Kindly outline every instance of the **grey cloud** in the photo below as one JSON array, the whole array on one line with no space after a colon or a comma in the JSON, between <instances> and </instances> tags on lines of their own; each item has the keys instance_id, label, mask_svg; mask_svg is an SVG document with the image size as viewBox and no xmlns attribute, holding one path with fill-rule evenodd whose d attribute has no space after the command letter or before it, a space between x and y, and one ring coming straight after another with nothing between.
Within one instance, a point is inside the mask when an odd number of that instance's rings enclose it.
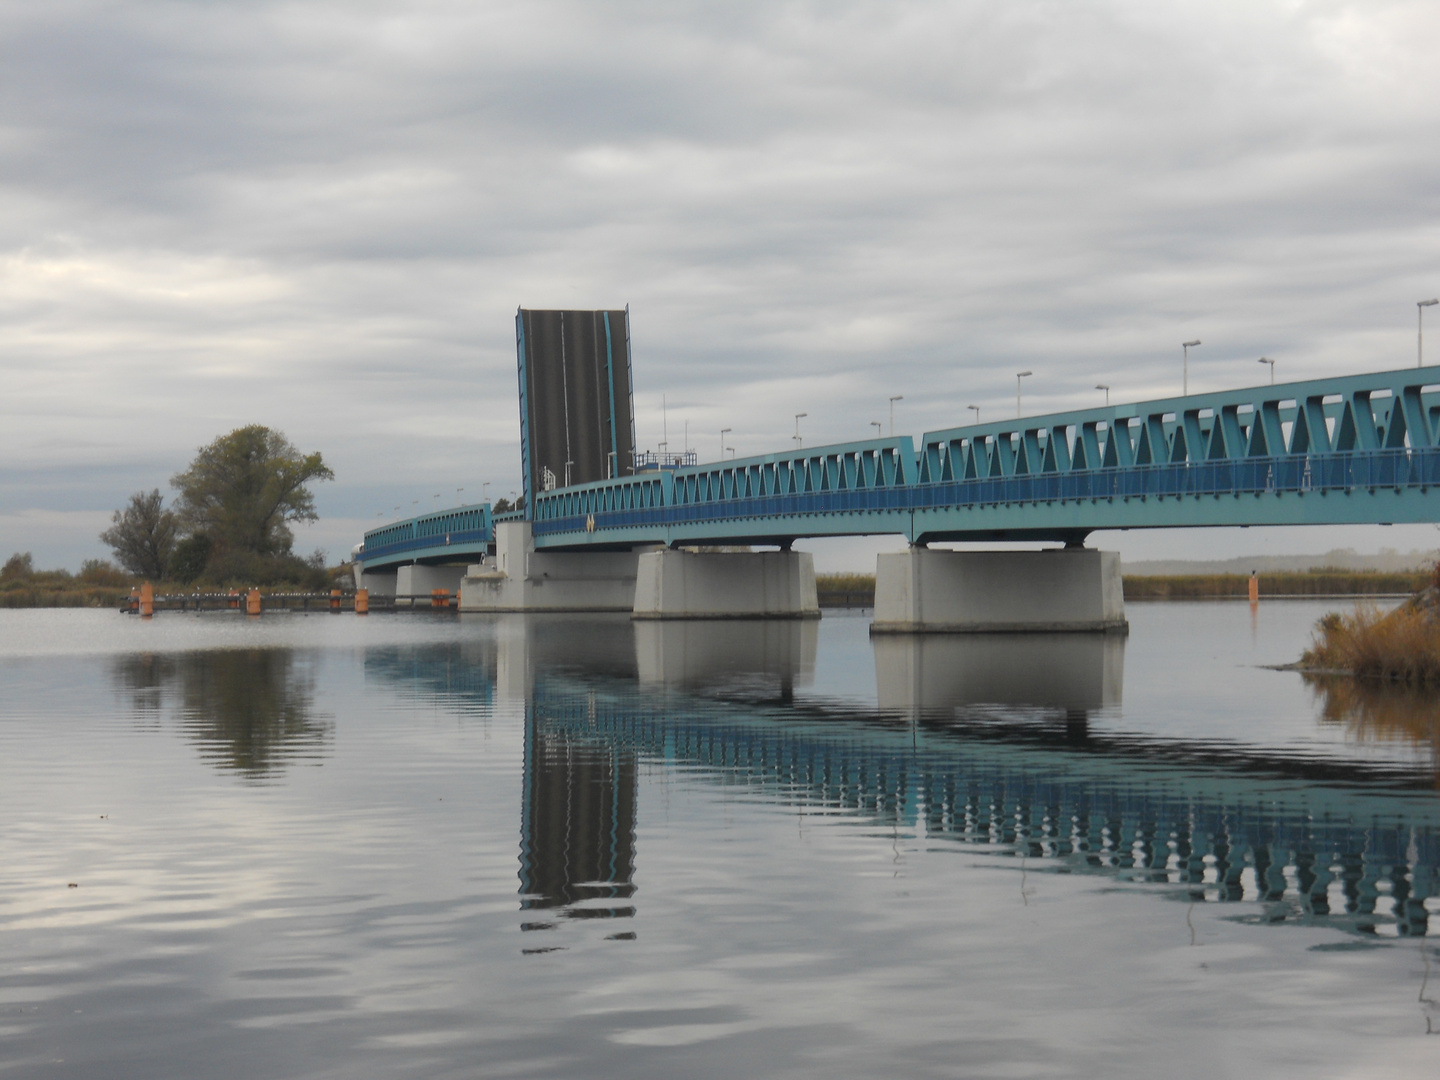
<instances>
[{"instance_id":1,"label":"grey cloud","mask_svg":"<svg viewBox=\"0 0 1440 1080\"><path fill-rule=\"evenodd\" d=\"M962 421L966 403L1013 408L1011 370L1036 370L1026 401L1055 409L1091 400L1098 379L1126 398L1175 390L1181 339L1203 336L1191 373L1199 386L1255 381L1255 356L1279 357L1281 377L1413 363L1413 300L1436 292L1438 16L1424 6L1342 3L1225 5L853 3L617 4L317 3L51 3L0 11L8 77L0 93L0 373L10 391L0 408L1 511L55 505L41 475L70 474L101 510L169 477L203 441L242 422L269 422L336 462L339 479L321 493L321 512L363 518L396 504L395 491L508 490L518 469L512 319L515 305L633 305L641 442L659 439L661 394L669 399L671 430L733 427L742 453L787 445L794 411L809 411L807 441L863 435L890 393L904 393L907 430ZM0 546L44 548L17 533Z\"/></svg>"}]
</instances>

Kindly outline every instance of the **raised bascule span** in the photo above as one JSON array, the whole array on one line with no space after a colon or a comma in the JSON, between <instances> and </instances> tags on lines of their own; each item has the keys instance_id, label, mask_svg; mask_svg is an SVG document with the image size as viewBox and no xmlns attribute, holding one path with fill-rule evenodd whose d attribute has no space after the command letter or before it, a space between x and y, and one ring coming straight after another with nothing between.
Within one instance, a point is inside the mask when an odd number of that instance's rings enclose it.
<instances>
[{"instance_id":1,"label":"raised bascule span","mask_svg":"<svg viewBox=\"0 0 1440 1080\"><path fill-rule=\"evenodd\" d=\"M876 630L1123 630L1118 557L1083 547L1092 530L1440 522L1440 367L1429 366L1197 394L943 429L922 436L870 439L711 463L661 465L601 479L534 491L527 471L525 510L492 517L489 506L471 506L399 522L368 532L357 559L367 577L400 567L475 561L465 578L476 609L632 609L638 617L792 617L816 614L812 564L790 545L806 537L895 534L910 540L909 552L881 556L877 569ZM945 541L1051 541L1065 547L1043 552L958 552L927 547ZM685 549L772 544L778 551L719 554ZM613 404L603 419L613 431L616 416L630 412ZM526 365L524 337L517 333L523 390Z\"/></svg>"}]
</instances>

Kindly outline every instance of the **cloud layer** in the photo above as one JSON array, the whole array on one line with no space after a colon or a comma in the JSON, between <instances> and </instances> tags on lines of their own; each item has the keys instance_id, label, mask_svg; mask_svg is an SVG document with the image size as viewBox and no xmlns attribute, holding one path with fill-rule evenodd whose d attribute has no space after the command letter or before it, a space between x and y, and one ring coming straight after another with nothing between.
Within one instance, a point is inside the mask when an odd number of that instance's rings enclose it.
<instances>
[{"instance_id":1,"label":"cloud layer","mask_svg":"<svg viewBox=\"0 0 1440 1080\"><path fill-rule=\"evenodd\" d=\"M1197 389L1260 382L1259 355L1277 358L1281 379L1414 363L1414 301L1440 292L1439 14L1430 4L836 3L112 2L59 1L0 10L7 78L0 92L0 549L31 548L44 566L102 552L98 541L53 526L59 514L84 524L184 467L197 446L242 423L267 422L331 462L339 479L321 490L322 542L338 554L375 515L519 486L512 316L516 306L632 306L640 443L659 441L664 398L672 447L685 429L702 458L717 456L721 427L741 454L784 446L801 411L808 444L863 436L902 393L896 426L915 432L1013 408L1013 370L1032 369L1026 402L1038 410L1094 403L1102 381L1123 401L1177 390L1181 341L1200 336L1191 378Z\"/></svg>"}]
</instances>

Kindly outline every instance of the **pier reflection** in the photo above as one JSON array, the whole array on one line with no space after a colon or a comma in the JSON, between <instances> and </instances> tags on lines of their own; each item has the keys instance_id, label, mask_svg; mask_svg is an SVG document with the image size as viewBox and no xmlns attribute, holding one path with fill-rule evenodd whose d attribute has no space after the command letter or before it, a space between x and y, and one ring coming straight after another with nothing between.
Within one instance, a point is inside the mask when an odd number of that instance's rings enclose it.
<instances>
[{"instance_id":1,"label":"pier reflection","mask_svg":"<svg viewBox=\"0 0 1440 1080\"><path fill-rule=\"evenodd\" d=\"M973 634L877 635L873 642L878 702L881 710L915 717L965 715L980 709L1035 709L1055 712L1082 733L1089 712L1119 705L1122 697L1125 636L1113 634L1051 633L1047 634Z\"/></svg>"},{"instance_id":2,"label":"pier reflection","mask_svg":"<svg viewBox=\"0 0 1440 1080\"><path fill-rule=\"evenodd\" d=\"M111 664L111 679L117 690L126 695L137 715L156 718L173 716L199 748L202 758L221 769L235 771L257 780L297 760L316 760L328 752L333 733L333 719L315 713L316 680L308 657L288 648L221 650L160 655L138 654L119 657Z\"/></svg>"},{"instance_id":3,"label":"pier reflection","mask_svg":"<svg viewBox=\"0 0 1440 1080\"><path fill-rule=\"evenodd\" d=\"M1429 771L1249 746L1088 730L1087 717L1120 704L1125 639L1100 635L1030 637L894 637L873 642L879 709L848 708L800 690L814 682L815 648L803 624L778 624L770 637L719 624L630 624L624 619L496 619L475 669L495 674L473 693L524 706L526 731L520 870L521 905L527 929L557 928L565 918L628 917L636 913L636 824L646 768L676 769L779 804L823 810L825 820L882 822L885 830L1025 857L1031 873L1045 868L1149 886L1186 902L1255 902L1245 917L1264 922L1317 922L1363 934L1425 935L1440 856L1440 808ZM387 681L405 665L391 662L366 671Z\"/></svg>"}]
</instances>

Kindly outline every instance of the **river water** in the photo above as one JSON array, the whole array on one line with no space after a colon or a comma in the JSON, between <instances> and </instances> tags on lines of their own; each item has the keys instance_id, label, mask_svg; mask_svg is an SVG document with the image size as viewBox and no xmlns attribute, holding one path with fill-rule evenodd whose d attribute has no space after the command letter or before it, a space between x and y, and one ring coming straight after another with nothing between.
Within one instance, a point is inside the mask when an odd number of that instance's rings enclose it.
<instances>
[{"instance_id":1,"label":"river water","mask_svg":"<svg viewBox=\"0 0 1440 1080\"><path fill-rule=\"evenodd\" d=\"M1359 694L1260 666L1294 660L1328 602L1130 604L1130 636L878 638L861 614L831 614L818 623L634 624L626 617L169 613L146 621L109 612L0 611L0 1077L303 1077L1440 1076L1440 814L1437 703L1414 695Z\"/></svg>"}]
</instances>

